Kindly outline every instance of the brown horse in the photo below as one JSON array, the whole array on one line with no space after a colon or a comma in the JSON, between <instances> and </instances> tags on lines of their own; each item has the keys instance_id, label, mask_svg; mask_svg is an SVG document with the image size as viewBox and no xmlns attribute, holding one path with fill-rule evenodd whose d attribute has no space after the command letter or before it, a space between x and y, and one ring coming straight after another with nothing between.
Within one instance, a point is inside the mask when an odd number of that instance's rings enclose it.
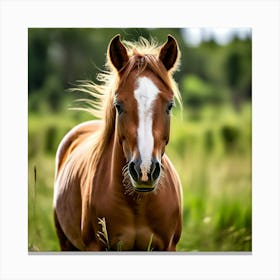
<instances>
[{"instance_id":1,"label":"brown horse","mask_svg":"<svg viewBox=\"0 0 280 280\"><path fill-rule=\"evenodd\" d=\"M181 235L182 221L181 184L175 169L165 153L165 147L169 141L170 125L170 112L175 99L180 103L180 95L172 75L177 67L180 53L175 39L171 35L163 46L159 47L154 43L142 38L136 43L121 42L118 34L110 43L108 49L108 71L99 75L100 85L89 82L80 86L80 90L89 93L93 96L92 106L93 113L101 120L85 122L73 128L64 138L60 144L57 153L54 198L54 217L61 250L90 250L94 251L111 250L133 251L162 250L174 251Z\"/></svg>"}]
</instances>

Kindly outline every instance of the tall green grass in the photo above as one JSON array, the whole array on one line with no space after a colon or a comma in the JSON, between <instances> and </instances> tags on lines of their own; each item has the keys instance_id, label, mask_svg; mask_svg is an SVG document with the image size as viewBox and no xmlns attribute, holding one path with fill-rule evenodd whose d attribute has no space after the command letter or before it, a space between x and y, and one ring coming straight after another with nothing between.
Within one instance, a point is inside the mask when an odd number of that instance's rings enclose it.
<instances>
[{"instance_id":1,"label":"tall green grass","mask_svg":"<svg viewBox=\"0 0 280 280\"><path fill-rule=\"evenodd\" d=\"M252 247L251 232L252 203L251 194L251 108L250 104L245 104L238 112L229 106L215 107L206 107L199 112L194 112L190 109L185 109L183 113L175 112L172 118L170 143L167 148L167 153L174 164L180 176L184 192L183 203L183 229L181 239L176 249L180 251L250 251ZM53 221L52 204L54 173L54 163L55 151L59 142L65 133L76 124L90 118L90 116L66 111L64 115L29 115L29 147L28 218L28 239L30 251L59 251L59 246Z\"/></svg>"}]
</instances>

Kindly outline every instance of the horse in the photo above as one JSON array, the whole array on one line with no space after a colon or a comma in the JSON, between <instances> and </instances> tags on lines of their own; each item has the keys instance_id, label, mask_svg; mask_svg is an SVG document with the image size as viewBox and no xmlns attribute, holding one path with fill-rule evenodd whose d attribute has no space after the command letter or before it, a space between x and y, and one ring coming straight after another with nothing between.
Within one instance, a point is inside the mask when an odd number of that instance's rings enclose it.
<instances>
[{"instance_id":1,"label":"horse","mask_svg":"<svg viewBox=\"0 0 280 280\"><path fill-rule=\"evenodd\" d=\"M110 42L107 50L106 71L99 73L97 84L90 81L80 84L79 90L91 94L90 109L97 119L78 124L67 133L59 144L56 155L54 193L53 199L54 221L60 245L61 251L176 251L176 246L180 238L182 229L182 189L179 177L173 165L165 152L165 148L169 141L171 111L175 101L181 105L181 97L173 75L179 64L180 52L176 39L169 34L166 42L159 46L154 40L150 41L142 37L136 42L121 41L120 35L116 35Z\"/></svg>"}]
</instances>

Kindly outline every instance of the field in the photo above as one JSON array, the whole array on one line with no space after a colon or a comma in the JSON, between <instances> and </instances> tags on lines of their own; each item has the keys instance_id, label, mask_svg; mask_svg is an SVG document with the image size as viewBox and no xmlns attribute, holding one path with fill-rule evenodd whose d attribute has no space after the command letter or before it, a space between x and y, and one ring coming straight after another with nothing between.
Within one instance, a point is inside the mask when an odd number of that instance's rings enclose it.
<instances>
[{"instance_id":1,"label":"field","mask_svg":"<svg viewBox=\"0 0 280 280\"><path fill-rule=\"evenodd\" d=\"M201 111L196 111L186 108L181 112L175 110L172 120L170 142L167 149L167 153L173 162L180 176L184 191L183 226L182 237L177 247L178 251L220 252L225 251L252 251L252 233L251 222L252 218L251 159L251 105L244 103L239 110L233 109L230 105L216 106L206 106ZM28 141L29 171L28 194L28 251L59 251L59 246L53 222L52 204L55 152L59 142L65 133L72 127L80 122L92 118L88 114L70 111L66 111L62 114L29 114Z\"/></svg>"}]
</instances>

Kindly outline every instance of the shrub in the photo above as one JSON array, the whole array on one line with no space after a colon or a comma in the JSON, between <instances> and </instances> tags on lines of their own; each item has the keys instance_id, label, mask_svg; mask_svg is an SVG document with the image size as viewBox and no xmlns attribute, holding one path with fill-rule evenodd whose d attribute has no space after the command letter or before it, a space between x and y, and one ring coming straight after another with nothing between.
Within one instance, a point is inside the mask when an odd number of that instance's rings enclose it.
<instances>
[{"instance_id":1,"label":"shrub","mask_svg":"<svg viewBox=\"0 0 280 280\"><path fill-rule=\"evenodd\" d=\"M227 152L236 150L240 134L239 128L234 125L228 124L224 124L221 128L221 135L225 148Z\"/></svg>"}]
</instances>

